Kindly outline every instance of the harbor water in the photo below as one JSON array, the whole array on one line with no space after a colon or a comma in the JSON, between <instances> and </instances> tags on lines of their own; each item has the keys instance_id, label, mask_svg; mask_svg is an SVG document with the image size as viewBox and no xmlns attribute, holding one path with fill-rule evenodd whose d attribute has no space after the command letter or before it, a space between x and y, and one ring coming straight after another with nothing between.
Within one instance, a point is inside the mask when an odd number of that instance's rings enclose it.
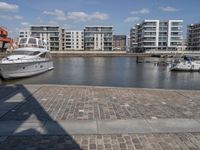
<instances>
[{"instance_id":1,"label":"harbor water","mask_svg":"<svg viewBox=\"0 0 200 150\"><path fill-rule=\"evenodd\" d=\"M27 78L17 79L12 80L4 81L0 79L0 84L51 84L74 85L78 85L101 86L127 87L146 88L151 88L174 89L181 89L196 90L200 90L200 72L172 72L169 70L169 66L157 65L154 63L137 63L135 57L55 57L54 62L55 69L51 71L35 76Z\"/></svg>"}]
</instances>

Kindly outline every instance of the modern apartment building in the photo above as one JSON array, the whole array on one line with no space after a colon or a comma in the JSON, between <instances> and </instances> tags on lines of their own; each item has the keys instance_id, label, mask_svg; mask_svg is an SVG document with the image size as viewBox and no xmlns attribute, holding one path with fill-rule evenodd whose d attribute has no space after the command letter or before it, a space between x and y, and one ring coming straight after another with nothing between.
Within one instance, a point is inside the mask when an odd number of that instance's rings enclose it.
<instances>
[{"instance_id":1,"label":"modern apartment building","mask_svg":"<svg viewBox=\"0 0 200 150\"><path fill-rule=\"evenodd\" d=\"M137 46L136 51L140 51L157 50L177 50L181 45L183 37L182 34L182 26L183 20L170 20L166 21L154 20L144 20L141 24L137 24L135 27L136 37Z\"/></svg>"},{"instance_id":2,"label":"modern apartment building","mask_svg":"<svg viewBox=\"0 0 200 150\"><path fill-rule=\"evenodd\" d=\"M29 37L30 35L30 30L28 29L24 29L26 30L20 30L19 33L19 38Z\"/></svg>"},{"instance_id":3,"label":"modern apartment building","mask_svg":"<svg viewBox=\"0 0 200 150\"><path fill-rule=\"evenodd\" d=\"M127 35L127 40L126 51L130 51L130 35Z\"/></svg>"},{"instance_id":4,"label":"modern apartment building","mask_svg":"<svg viewBox=\"0 0 200 150\"><path fill-rule=\"evenodd\" d=\"M84 38L83 31L78 31L80 30L75 31L71 31L69 30L65 32L66 40L65 45L66 43L66 48L64 49L69 50L84 50Z\"/></svg>"},{"instance_id":5,"label":"modern apartment building","mask_svg":"<svg viewBox=\"0 0 200 150\"><path fill-rule=\"evenodd\" d=\"M91 50L108 51L112 51L113 49L113 27L111 26L86 26L84 30L84 49L87 50Z\"/></svg>"},{"instance_id":6,"label":"modern apartment building","mask_svg":"<svg viewBox=\"0 0 200 150\"><path fill-rule=\"evenodd\" d=\"M200 50L200 23L196 23L198 24L194 24L188 25L187 30L187 50L198 51Z\"/></svg>"},{"instance_id":7,"label":"modern apartment building","mask_svg":"<svg viewBox=\"0 0 200 150\"><path fill-rule=\"evenodd\" d=\"M40 40L45 40L47 43L49 49L53 51L65 50L66 45L65 44L65 30L58 26L52 25L31 25L30 28L30 32L31 36L38 38L42 39Z\"/></svg>"},{"instance_id":8,"label":"modern apartment building","mask_svg":"<svg viewBox=\"0 0 200 150\"><path fill-rule=\"evenodd\" d=\"M113 50L126 50L126 35L113 35Z\"/></svg>"},{"instance_id":9,"label":"modern apartment building","mask_svg":"<svg viewBox=\"0 0 200 150\"><path fill-rule=\"evenodd\" d=\"M137 32L136 27L132 27L134 28L131 28L130 33L130 42L129 47L130 45L129 49L132 51L134 51L136 49L137 45L137 38L136 34L137 36L136 32L136 30Z\"/></svg>"}]
</instances>

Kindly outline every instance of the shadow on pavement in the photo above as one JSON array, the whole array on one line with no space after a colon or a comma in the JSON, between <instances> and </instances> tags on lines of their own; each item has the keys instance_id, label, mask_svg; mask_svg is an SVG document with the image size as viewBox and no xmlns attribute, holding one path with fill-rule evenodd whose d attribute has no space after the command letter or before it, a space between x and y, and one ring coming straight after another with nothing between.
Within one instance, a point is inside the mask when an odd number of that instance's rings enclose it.
<instances>
[{"instance_id":1,"label":"shadow on pavement","mask_svg":"<svg viewBox=\"0 0 200 150\"><path fill-rule=\"evenodd\" d=\"M80 147L72 137L71 135L66 132L59 124L59 123L52 119L50 115L46 112L32 93L39 92L39 88L34 87L28 88L22 85L2 85L0 88L0 145L1 149L25 149L29 148L36 149L50 149L48 148L57 149L80 149ZM29 112L20 112L20 108L26 107L26 103L30 103L31 109L30 107ZM45 125L47 121L49 122L53 122L53 125L46 127ZM16 113L22 113L20 115Z\"/></svg>"}]
</instances>

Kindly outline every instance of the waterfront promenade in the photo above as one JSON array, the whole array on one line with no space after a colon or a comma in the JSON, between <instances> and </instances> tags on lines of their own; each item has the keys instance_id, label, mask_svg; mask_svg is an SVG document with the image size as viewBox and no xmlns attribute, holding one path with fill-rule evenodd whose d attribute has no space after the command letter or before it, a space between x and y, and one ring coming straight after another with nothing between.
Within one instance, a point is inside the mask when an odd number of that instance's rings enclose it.
<instances>
[{"instance_id":1,"label":"waterfront promenade","mask_svg":"<svg viewBox=\"0 0 200 150\"><path fill-rule=\"evenodd\" d=\"M11 85L3 86L0 86L0 149L27 149L31 150L40 149L67 149L104 150L114 150L121 149L125 150L144 149L151 150L155 149L159 150L164 149L182 149L186 150L193 149L200 149L200 91L166 90L147 89L125 88L98 87L80 86L44 85Z\"/></svg>"}]
</instances>

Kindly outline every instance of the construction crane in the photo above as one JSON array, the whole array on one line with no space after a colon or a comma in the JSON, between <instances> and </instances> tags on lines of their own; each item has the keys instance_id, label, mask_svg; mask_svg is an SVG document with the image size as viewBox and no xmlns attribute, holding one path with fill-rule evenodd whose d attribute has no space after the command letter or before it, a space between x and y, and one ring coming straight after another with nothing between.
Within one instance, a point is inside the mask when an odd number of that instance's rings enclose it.
<instances>
[{"instance_id":1,"label":"construction crane","mask_svg":"<svg viewBox=\"0 0 200 150\"><path fill-rule=\"evenodd\" d=\"M8 31L6 30L7 29L1 26L0 27L0 52L6 51L7 49L8 48L12 46L13 42L13 40L12 39L8 37Z\"/></svg>"}]
</instances>

